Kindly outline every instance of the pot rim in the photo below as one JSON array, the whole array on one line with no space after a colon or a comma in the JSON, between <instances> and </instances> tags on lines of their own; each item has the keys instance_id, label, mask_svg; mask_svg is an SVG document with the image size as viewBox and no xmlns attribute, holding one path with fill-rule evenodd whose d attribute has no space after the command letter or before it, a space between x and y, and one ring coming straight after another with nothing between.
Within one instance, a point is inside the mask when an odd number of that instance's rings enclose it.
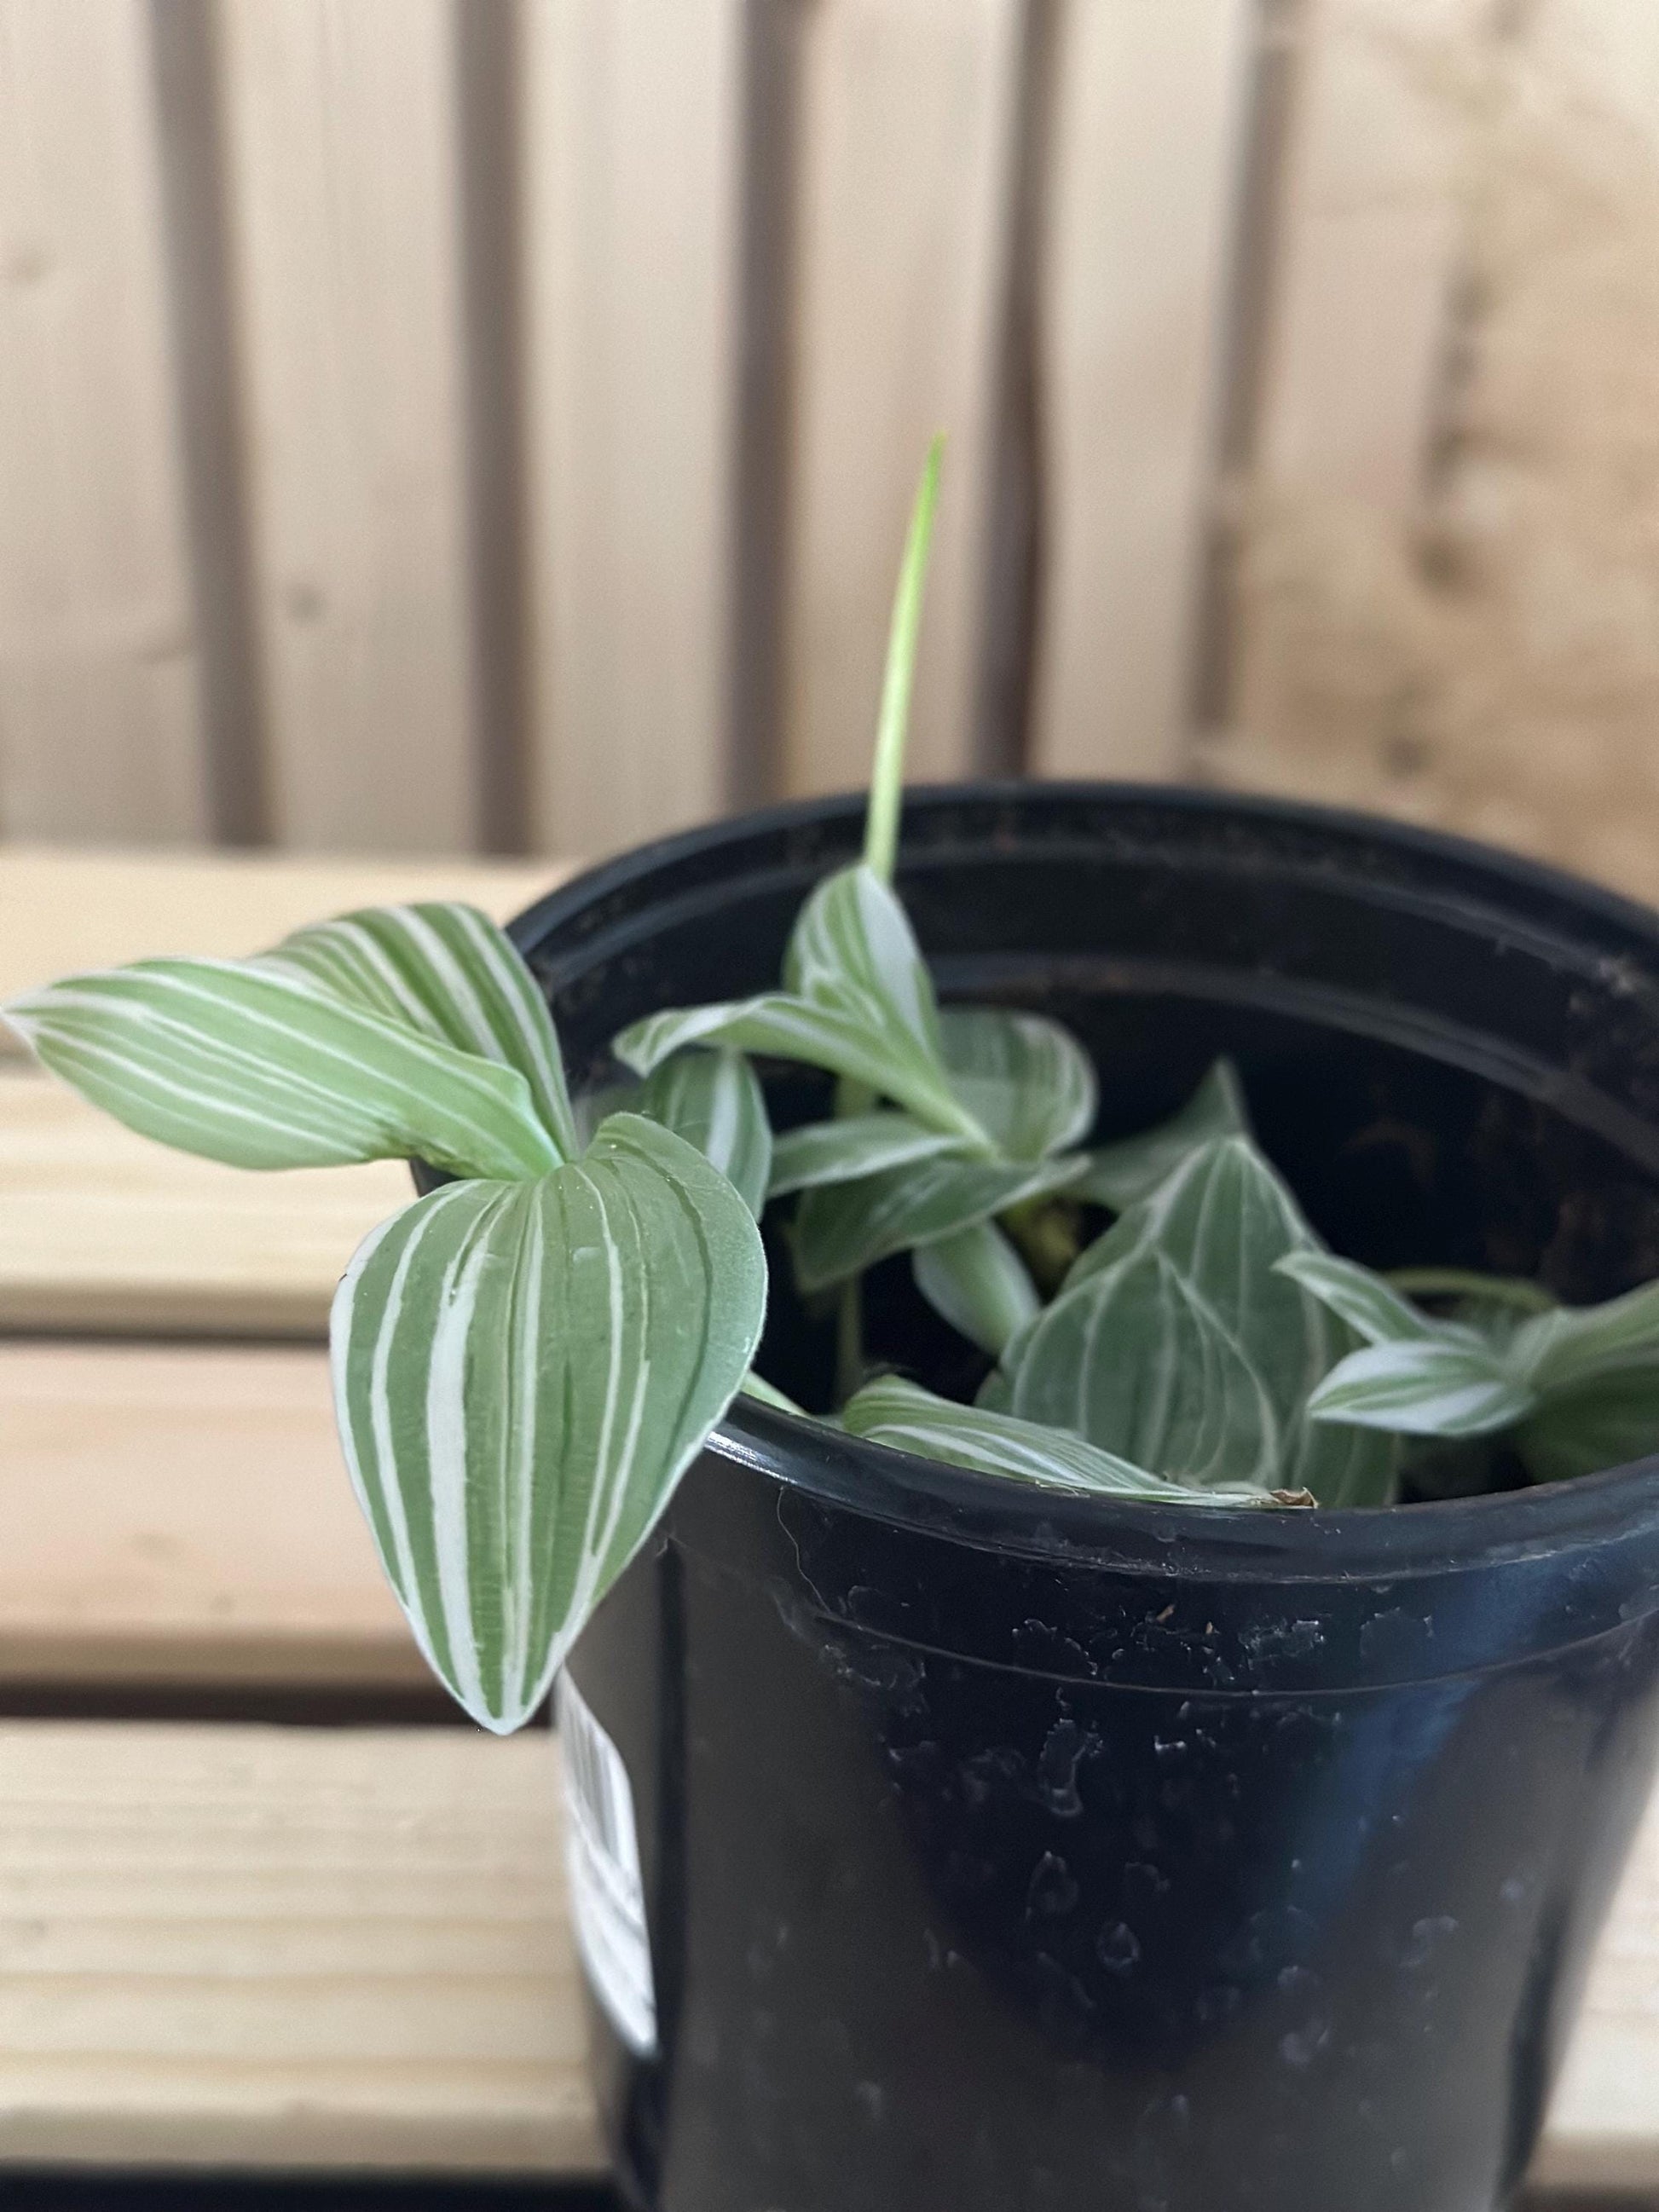
<instances>
[{"instance_id":1,"label":"pot rim","mask_svg":"<svg viewBox=\"0 0 1659 2212\"><path fill-rule=\"evenodd\" d=\"M1308 1511L1201 1507L1042 1490L847 1435L815 1421L738 1397L708 1439L708 1451L768 1474L784 1494L795 1493L887 1524L933 1534L960 1544L1087 1567L1200 1569L1206 1578L1327 1582L1335 1577L1380 1583L1603 1546L1612 1538L1659 1533L1659 1455L1569 1480L1465 1498ZM1471 891L1485 892L1479 903L1501 912L1506 892L1547 897L1585 925L1639 939L1659 960L1659 913L1550 865L1436 830L1297 800L1139 782L1006 780L908 787L904 818L966 808L1118 805L1297 829L1355 848L1380 846L1477 880L1419 887L1416 902L1468 908ZM549 933L687 860L702 862L760 837L854 822L864 813L866 794L854 792L785 803L665 836L577 874L532 904L507 926L521 951L539 949ZM1538 920L1516 915L1516 930L1535 938Z\"/></svg>"}]
</instances>

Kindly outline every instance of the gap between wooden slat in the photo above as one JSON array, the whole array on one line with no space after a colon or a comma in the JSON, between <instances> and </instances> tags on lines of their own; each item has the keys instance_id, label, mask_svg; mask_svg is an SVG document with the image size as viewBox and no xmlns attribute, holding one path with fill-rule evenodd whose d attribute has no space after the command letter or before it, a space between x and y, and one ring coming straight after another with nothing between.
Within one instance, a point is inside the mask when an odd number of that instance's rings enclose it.
<instances>
[{"instance_id":1,"label":"gap between wooden slat","mask_svg":"<svg viewBox=\"0 0 1659 2212\"><path fill-rule=\"evenodd\" d=\"M0 1733L0 2159L86 2164L586 2173L601 2160L582 2061L580 2005L562 1898L556 1747L541 1730L502 1743L458 1731L301 1731L225 1727L7 1723ZM1658 2020L1659 1816L1650 1816L1599 1958L1540 2165L1540 2178L1561 2189L1659 2187Z\"/></svg>"},{"instance_id":2,"label":"gap between wooden slat","mask_svg":"<svg viewBox=\"0 0 1659 2212\"><path fill-rule=\"evenodd\" d=\"M61 0L4 0L0 8L0 835L117 836L136 842L200 839L210 830L197 641L188 570L161 236L154 101L143 10L135 4L61 4Z\"/></svg>"}]
</instances>

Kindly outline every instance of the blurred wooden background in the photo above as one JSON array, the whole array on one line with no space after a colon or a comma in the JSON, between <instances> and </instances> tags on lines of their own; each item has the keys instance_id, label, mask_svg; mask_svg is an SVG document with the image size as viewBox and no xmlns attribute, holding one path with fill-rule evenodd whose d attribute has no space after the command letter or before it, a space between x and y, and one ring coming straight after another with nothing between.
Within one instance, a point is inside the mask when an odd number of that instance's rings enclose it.
<instances>
[{"instance_id":1,"label":"blurred wooden background","mask_svg":"<svg viewBox=\"0 0 1659 2212\"><path fill-rule=\"evenodd\" d=\"M859 781L872 724L886 605L915 471L935 425L952 436L914 747L915 771L1194 775L1372 804L1545 852L1643 893L1659 891L1659 8L1655 0L0 0L0 835L14 839L592 855L733 806Z\"/></svg>"}]
</instances>

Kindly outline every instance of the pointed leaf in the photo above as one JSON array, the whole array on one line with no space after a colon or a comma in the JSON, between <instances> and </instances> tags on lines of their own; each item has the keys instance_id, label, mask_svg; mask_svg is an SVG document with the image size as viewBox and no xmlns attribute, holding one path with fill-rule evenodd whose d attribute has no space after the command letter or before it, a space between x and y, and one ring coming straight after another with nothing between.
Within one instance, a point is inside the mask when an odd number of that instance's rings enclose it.
<instances>
[{"instance_id":1,"label":"pointed leaf","mask_svg":"<svg viewBox=\"0 0 1659 2212\"><path fill-rule=\"evenodd\" d=\"M95 1104L147 1137L234 1165L266 1170L418 1157L457 1172L509 1179L542 1175L561 1158L553 1137L538 1119L525 1075L400 1023L390 1022L256 960L246 963L165 959L69 979L12 1002L7 1017L45 1063Z\"/></svg>"},{"instance_id":2,"label":"pointed leaf","mask_svg":"<svg viewBox=\"0 0 1659 2212\"><path fill-rule=\"evenodd\" d=\"M1313 1392L1307 1407L1311 1422L1356 1424L1401 1434L1452 1437L1483 1435L1510 1425L1532 1412L1536 1401L1479 1341L1432 1338L1409 1341L1396 1340L1364 1346L1341 1361Z\"/></svg>"},{"instance_id":3,"label":"pointed leaf","mask_svg":"<svg viewBox=\"0 0 1659 2212\"><path fill-rule=\"evenodd\" d=\"M913 1275L921 1295L950 1324L982 1350L998 1356L1017 1334L1033 1322L1042 1309L1034 1285L1016 1249L993 1221L982 1221L921 1247L913 1253Z\"/></svg>"},{"instance_id":4,"label":"pointed leaf","mask_svg":"<svg viewBox=\"0 0 1659 2212\"><path fill-rule=\"evenodd\" d=\"M807 1295L844 1281L885 1257L963 1230L1024 1201L1062 1188L1077 1171L1077 1160L1009 1164L942 1157L834 1187L808 1189L799 1201L792 1236L799 1285Z\"/></svg>"},{"instance_id":5,"label":"pointed leaf","mask_svg":"<svg viewBox=\"0 0 1659 2212\"><path fill-rule=\"evenodd\" d=\"M469 1713L484 1727L503 1733L529 1718L584 1623L651 1530L679 1478L742 1382L760 1335L765 1302L765 1261L754 1220L728 1182L686 1142L641 1117L619 1114L602 1126L586 1158L529 1182L458 1182L416 1203L373 1234L354 1258L336 1298L331 1337L337 1415L349 1468L388 1574L428 1661Z\"/></svg>"},{"instance_id":6,"label":"pointed leaf","mask_svg":"<svg viewBox=\"0 0 1659 2212\"><path fill-rule=\"evenodd\" d=\"M1558 1308L1525 1321L1511 1339L1513 1362L1540 1393L1574 1389L1600 1376L1659 1365L1659 1282L1650 1282L1616 1298L1589 1308Z\"/></svg>"},{"instance_id":7,"label":"pointed leaf","mask_svg":"<svg viewBox=\"0 0 1659 2212\"><path fill-rule=\"evenodd\" d=\"M747 1053L795 1061L828 1070L907 1108L925 1124L983 1150L988 1140L951 1091L943 1070L933 1066L925 1052L893 1050L885 1032L876 1029L860 1014L778 992L742 1001L665 1012L646 1018L622 1032L612 1043L617 1057L640 1074L647 1074L675 1052L695 1044L725 1043Z\"/></svg>"},{"instance_id":8,"label":"pointed leaf","mask_svg":"<svg viewBox=\"0 0 1659 2212\"><path fill-rule=\"evenodd\" d=\"M1077 1196L1120 1212L1151 1194L1192 1152L1218 1137L1249 1134L1249 1124L1238 1075L1231 1060L1223 1058L1215 1063L1186 1105L1170 1120L1141 1133L1093 1150L1089 1175L1079 1184Z\"/></svg>"},{"instance_id":9,"label":"pointed leaf","mask_svg":"<svg viewBox=\"0 0 1659 2212\"><path fill-rule=\"evenodd\" d=\"M1289 1250L1275 1262L1275 1271L1291 1278L1340 1317L1356 1334L1370 1344L1433 1340L1443 1334L1445 1326L1424 1312L1377 1274L1358 1264L1315 1249Z\"/></svg>"},{"instance_id":10,"label":"pointed leaf","mask_svg":"<svg viewBox=\"0 0 1659 2212\"><path fill-rule=\"evenodd\" d=\"M899 1377L888 1376L865 1385L843 1407L841 1423L852 1435L979 1472L1042 1486L1162 1504L1252 1507L1294 1502L1259 1490L1197 1489L1172 1483L1065 1431L944 1400Z\"/></svg>"},{"instance_id":11,"label":"pointed leaf","mask_svg":"<svg viewBox=\"0 0 1659 2212\"><path fill-rule=\"evenodd\" d=\"M812 1187L859 1180L873 1173L962 1150L960 1139L927 1128L909 1115L890 1109L805 1126L775 1138L769 1194L774 1198Z\"/></svg>"},{"instance_id":12,"label":"pointed leaf","mask_svg":"<svg viewBox=\"0 0 1659 2212\"><path fill-rule=\"evenodd\" d=\"M260 968L295 976L388 1021L403 1023L460 1049L520 1070L529 1085L537 1112L565 1158L574 1158L579 1147L559 1048L548 1007L537 982L506 933L479 909L462 902L430 902L359 910L300 931L258 959Z\"/></svg>"},{"instance_id":13,"label":"pointed leaf","mask_svg":"<svg viewBox=\"0 0 1659 2212\"><path fill-rule=\"evenodd\" d=\"M1012 1356L1012 1412L1021 1419L1072 1430L1096 1445L1164 1476L1202 1486L1280 1487L1280 1434L1269 1393L1232 1334L1160 1248L1151 1244L1066 1290L1018 1340Z\"/></svg>"},{"instance_id":14,"label":"pointed leaf","mask_svg":"<svg viewBox=\"0 0 1659 2212\"><path fill-rule=\"evenodd\" d=\"M1323 1503L1384 1503L1392 1493L1395 1457L1389 1447L1336 1439L1307 1422L1307 1395L1354 1342L1346 1327L1276 1264L1291 1252L1317 1250L1317 1243L1287 1188L1248 1136L1216 1139L1187 1156L1148 1198L1137 1202L1078 1261L1069 1284L1145 1249L1159 1249L1224 1328L1267 1389L1278 1423L1285 1460L1276 1480L1289 1487L1310 1489Z\"/></svg>"},{"instance_id":15,"label":"pointed leaf","mask_svg":"<svg viewBox=\"0 0 1659 2212\"><path fill-rule=\"evenodd\" d=\"M957 1097L1004 1153L1015 1159L1035 1159L1059 1152L1079 1142L1093 1126L1097 1101L1094 1067L1080 1044L1060 1025L1043 1017L991 1008L952 1006L940 1010L939 1023L944 1060Z\"/></svg>"},{"instance_id":16,"label":"pointed leaf","mask_svg":"<svg viewBox=\"0 0 1659 2212\"><path fill-rule=\"evenodd\" d=\"M728 1177L757 1220L765 1205L774 1144L763 1090L746 1059L728 1048L680 1054L662 1065L639 1085L626 1108L672 1129Z\"/></svg>"}]
</instances>

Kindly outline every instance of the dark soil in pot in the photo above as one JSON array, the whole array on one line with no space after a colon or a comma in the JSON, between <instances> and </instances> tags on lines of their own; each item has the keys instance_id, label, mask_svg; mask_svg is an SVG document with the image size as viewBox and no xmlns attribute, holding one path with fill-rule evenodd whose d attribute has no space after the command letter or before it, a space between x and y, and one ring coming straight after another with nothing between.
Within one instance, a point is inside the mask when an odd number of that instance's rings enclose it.
<instances>
[{"instance_id":1,"label":"dark soil in pot","mask_svg":"<svg viewBox=\"0 0 1659 2212\"><path fill-rule=\"evenodd\" d=\"M599 2090L625 2190L655 2212L1492 2212L1516 2186L1537 2132L1593 1939L1652 1775L1659 1730L1659 1463L1530 1492L1369 1513L1250 1516L1050 1497L897 1455L740 1404L581 1643L563 1702L590 1832L580 1875ZM1173 1109L1219 1051L1238 1060L1262 1141L1335 1249L1381 1266L1411 1260L1536 1274L1568 1299L1601 1298L1659 1272L1659 924L1614 900L1521 864L1386 826L1201 795L1029 787L914 796L899 884L945 994L1052 1012L1095 1053L1109 1135ZM603 1072L609 1036L644 1012L767 987L803 893L857 850L861 803L837 800L713 830L630 857L557 893L519 925L577 1071ZM893 1269L871 1290L872 1347L940 1388L973 1381ZM799 1311L779 1264L764 1366L808 1401L823 1395L823 1333Z\"/></svg>"}]
</instances>

